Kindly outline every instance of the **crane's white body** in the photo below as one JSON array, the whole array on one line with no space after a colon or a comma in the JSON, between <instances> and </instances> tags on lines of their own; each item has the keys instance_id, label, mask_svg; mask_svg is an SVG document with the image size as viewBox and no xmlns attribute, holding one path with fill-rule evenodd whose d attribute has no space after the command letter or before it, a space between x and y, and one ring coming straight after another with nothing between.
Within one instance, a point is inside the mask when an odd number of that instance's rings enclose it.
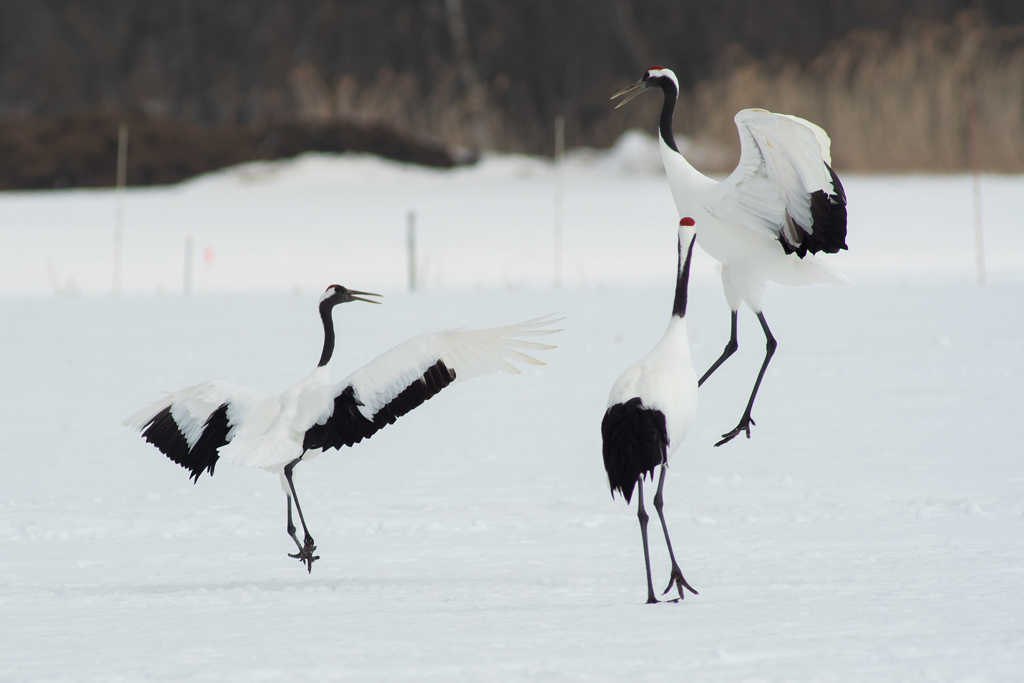
<instances>
[{"instance_id":1,"label":"crane's white body","mask_svg":"<svg viewBox=\"0 0 1024 683\"><path fill-rule=\"evenodd\" d=\"M661 152L672 196L680 217L692 217L700 227L697 231L697 244L707 253L722 264L722 283L731 310L737 310L741 300L757 313L760 309L764 282L771 281L787 285L825 283L850 284L847 277L813 254L807 254L802 258L795 253L787 254L779 247L778 233L765 226L767 221L758 219L758 213L746 209L754 199L762 199L764 209L780 213L783 225L786 208L776 192L766 192L762 195L755 194L753 189L727 185L729 180L717 181L704 175L692 167L681 154L668 147L664 140L659 138Z\"/></svg>"},{"instance_id":2,"label":"crane's white body","mask_svg":"<svg viewBox=\"0 0 1024 683\"><path fill-rule=\"evenodd\" d=\"M665 460L670 460L690 431L696 415L698 386L696 373L692 364L685 318L673 316L664 335L651 352L624 372L614 384L609 397L607 408L639 396L645 408L660 411L665 417L668 441Z\"/></svg>"},{"instance_id":3,"label":"crane's white body","mask_svg":"<svg viewBox=\"0 0 1024 683\"><path fill-rule=\"evenodd\" d=\"M771 113L762 109L747 109L738 112L734 118L741 140L741 156L736 169L724 181L717 181L697 171L682 155L667 144L664 133L659 136L660 149L672 196L680 218L691 217L697 224L697 244L723 265L722 278L726 296L732 310L737 310L741 299L756 312L761 311L761 295L766 281L789 285L824 283L849 284L849 279L814 254L785 253L779 242L779 235L787 231L795 238L802 237L799 226L812 226L811 194L819 190L835 194L831 176L825 164L830 164L830 140L824 130L812 123L798 117ZM678 93L678 80L669 69L661 69L650 73L672 78Z\"/></svg>"},{"instance_id":4,"label":"crane's white body","mask_svg":"<svg viewBox=\"0 0 1024 683\"><path fill-rule=\"evenodd\" d=\"M171 393L150 404L126 420L124 425L141 431L152 418L168 407L191 448L197 443L210 416L221 405L227 404L227 418L231 425L227 443L218 449L220 460L236 466L259 467L279 473L287 463L300 456L307 461L320 453L319 449L302 452L302 443L305 432L316 420L333 399L333 384L330 379L330 364L317 368L300 382L280 393L267 392L231 384L222 380L212 380Z\"/></svg>"},{"instance_id":5,"label":"crane's white body","mask_svg":"<svg viewBox=\"0 0 1024 683\"><path fill-rule=\"evenodd\" d=\"M232 465L261 468L273 472L282 472L284 466L298 458L309 460L321 452L320 448L303 451L303 439L307 430L331 417L336 397L351 385L362 416L371 421L378 412L440 359L456 373L455 382L499 371L520 373L510 361L544 365L516 349L539 350L553 347L520 339L555 332L547 325L557 321L547 317L505 327L471 331L453 330L419 335L397 346L354 372L338 384L330 380L330 362L317 368L297 384L280 393L264 392L218 380L210 381L174 392L152 403L124 421L124 425L140 430L167 407L191 449L198 441L209 418L221 406L227 404L227 418L230 425L226 443L217 450L220 458Z\"/></svg>"}]
</instances>

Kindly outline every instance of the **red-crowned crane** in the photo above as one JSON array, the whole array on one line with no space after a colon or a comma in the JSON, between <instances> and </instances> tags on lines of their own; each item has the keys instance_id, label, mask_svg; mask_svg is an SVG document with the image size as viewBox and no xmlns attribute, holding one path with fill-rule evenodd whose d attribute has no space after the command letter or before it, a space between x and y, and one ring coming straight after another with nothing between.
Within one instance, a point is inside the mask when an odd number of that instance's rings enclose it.
<instances>
[{"instance_id":1,"label":"red-crowned crane","mask_svg":"<svg viewBox=\"0 0 1024 683\"><path fill-rule=\"evenodd\" d=\"M668 329L652 351L622 374L613 386L601 427L604 462L613 496L617 490L629 503L636 485L638 498L638 512L647 574L648 604L657 603L652 582L647 531L648 516L643 502L643 479L660 465L661 471L653 503L661 522L672 565L669 584L663 595L676 586L680 595L675 601L684 598L684 588L698 594L685 580L675 558L663 512L663 489L669 461L689 432L695 417L698 388L697 377L691 362L686 322L687 289L694 239L692 218L684 217L680 222L678 247L679 255L674 303Z\"/></svg>"},{"instance_id":2,"label":"red-crowned crane","mask_svg":"<svg viewBox=\"0 0 1024 683\"><path fill-rule=\"evenodd\" d=\"M549 325L557 321L549 316L501 328L465 331L460 329L418 335L388 351L336 384L330 380L330 366L335 344L332 310L336 305L353 301L380 302L365 298L381 295L347 289L338 285L329 286L318 302L324 330L323 350L317 368L298 384L280 393L264 392L215 380L176 391L152 403L124 421L124 425L141 431L144 438L189 472L196 482L204 470L212 475L219 459L238 466L257 467L279 474L287 500L287 530L299 551L288 556L301 560L310 573L316 547L306 525L293 482L293 470L299 462L308 461L326 449L350 446L376 433L453 383L499 371L520 373L510 361L540 365L544 364L519 350L543 350L555 347L521 339L554 333ZM305 535L300 544L292 519L293 499Z\"/></svg>"},{"instance_id":3,"label":"red-crowned crane","mask_svg":"<svg viewBox=\"0 0 1024 683\"><path fill-rule=\"evenodd\" d=\"M644 91L659 88L665 95L659 123L660 150L671 190L679 215L696 219L698 245L722 264L722 282L731 314L731 337L720 357L699 380L700 385L737 350L737 317L741 300L756 314L766 338L766 355L739 424L714 445L720 446L744 431L750 439L751 412L755 397L777 344L763 315L761 301L765 281L791 285L819 283L849 284L849 279L815 256L818 252L835 253L846 248L847 218L845 190L830 165L830 139L823 129L801 118L755 109L741 110L734 118L742 144L738 167L723 182L714 181L693 168L678 150L672 131L672 118L679 92L678 80L671 70L655 65L637 82L613 96L629 95L615 107L619 108Z\"/></svg>"}]
</instances>

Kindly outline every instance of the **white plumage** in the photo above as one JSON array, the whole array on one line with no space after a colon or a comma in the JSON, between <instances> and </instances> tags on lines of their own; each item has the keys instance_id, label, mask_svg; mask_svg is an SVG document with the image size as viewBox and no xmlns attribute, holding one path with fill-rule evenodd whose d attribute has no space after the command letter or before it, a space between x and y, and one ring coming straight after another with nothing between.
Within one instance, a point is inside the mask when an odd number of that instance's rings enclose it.
<instances>
[{"instance_id":1,"label":"white plumage","mask_svg":"<svg viewBox=\"0 0 1024 683\"><path fill-rule=\"evenodd\" d=\"M171 459L190 470L196 481L204 470L212 474L218 459L237 466L259 467L279 474L288 500L288 530L300 550L296 556L311 569L315 547L303 520L306 542L300 544L291 521L291 504L293 497L302 520L291 472L297 462L311 459L326 449L354 445L418 406L450 384L497 371L520 373L513 362L543 365L540 361L522 352L555 348L523 339L557 332L549 326L558 321L550 316L500 328L466 331L459 329L419 335L396 346L335 384L330 380L330 366L334 345L332 310L336 304L355 300L372 301L356 295L379 296L331 285L320 300L320 311L325 333L324 348L318 368L294 386L280 393L264 392L216 380L179 390L155 401L124 421L124 425L138 430Z\"/></svg>"},{"instance_id":2,"label":"white plumage","mask_svg":"<svg viewBox=\"0 0 1024 683\"><path fill-rule=\"evenodd\" d=\"M422 334L411 338L358 369L337 384L330 381L330 364L318 368L297 384L281 393L264 392L218 380L210 381L174 392L150 404L127 419L124 425L141 431L152 418L167 407L192 448L210 415L223 404L228 404L227 419L231 426L226 444L217 451L221 459L233 465L263 468L278 471L301 454L304 433L316 423L323 423L332 416L335 398L351 385L359 411L368 421L440 359L456 373L453 383L495 372L521 373L506 358L529 364L544 364L516 349L542 350L555 347L519 339L555 332L543 326L556 321L549 317L505 327L471 331L453 330ZM309 460L314 455L310 452L302 459Z\"/></svg>"},{"instance_id":3,"label":"white plumage","mask_svg":"<svg viewBox=\"0 0 1024 683\"><path fill-rule=\"evenodd\" d=\"M739 425L715 445L721 445L744 431L750 437L750 413L759 385L777 344L762 314L762 295L765 281L791 285L822 283L846 284L850 281L815 254L834 253L846 248L846 194L831 166L829 137L819 126L798 117L771 113L762 109L747 109L736 113L735 120L741 142L741 157L735 170L720 183L694 169L679 152L672 133L672 115L678 95L678 81L671 70L656 66L648 70L642 79L613 97L628 94L619 107L646 90L660 87L665 97L659 125L660 148L671 190L680 218L691 217L697 225L697 243L722 265L723 288L732 314L732 336L722 355L700 379L701 385L737 348L737 310L744 301L758 317L767 340L767 354Z\"/></svg>"},{"instance_id":4,"label":"white plumage","mask_svg":"<svg viewBox=\"0 0 1024 683\"><path fill-rule=\"evenodd\" d=\"M694 240L692 220L680 220L677 283L672 315L667 331L651 352L624 372L613 385L601 427L604 462L613 496L617 490L629 503L635 485L638 489L638 518L640 522L647 576L648 603L656 603L651 576L647 530L648 517L644 509L643 480L661 466L659 483L653 502L661 522L672 565L670 580L665 594L675 585L682 600L685 589L697 593L685 580L675 558L663 512L663 490L668 463L690 431L696 413L698 382L691 360L685 315L690 264Z\"/></svg>"},{"instance_id":5,"label":"white plumage","mask_svg":"<svg viewBox=\"0 0 1024 683\"><path fill-rule=\"evenodd\" d=\"M830 163L830 141L822 129L807 121L793 116L774 114L761 109L747 109L738 112L734 118L741 140L741 157L737 167L725 181L716 183L710 194L702 203L711 214L731 224L756 229L775 239L787 227L785 216L787 210L794 221L801 226L812 226L811 193L822 189L834 194L831 179L823 162ZM802 238L798 235L793 235L794 242ZM663 157L675 158L663 151Z\"/></svg>"},{"instance_id":6,"label":"white plumage","mask_svg":"<svg viewBox=\"0 0 1024 683\"><path fill-rule=\"evenodd\" d=\"M418 335L399 345L355 371L337 386L353 385L357 397L366 404L359 409L369 420L380 407L388 402L439 360L457 372L454 383L501 371L520 375L520 370L509 361L543 365L543 363L517 350L522 349L535 351L554 347L533 342L523 341L522 337L540 336L556 332L545 327L556 321L551 316L504 327L480 330L459 329Z\"/></svg>"},{"instance_id":7,"label":"white plumage","mask_svg":"<svg viewBox=\"0 0 1024 683\"><path fill-rule=\"evenodd\" d=\"M667 443L665 458L666 463L670 462L674 454L688 434L695 418L697 403L697 377L691 361L686 322L685 318L673 316L664 335L651 352L624 372L614 384L609 396L607 408L624 403L635 397L639 397L644 407L661 413L665 416Z\"/></svg>"}]
</instances>

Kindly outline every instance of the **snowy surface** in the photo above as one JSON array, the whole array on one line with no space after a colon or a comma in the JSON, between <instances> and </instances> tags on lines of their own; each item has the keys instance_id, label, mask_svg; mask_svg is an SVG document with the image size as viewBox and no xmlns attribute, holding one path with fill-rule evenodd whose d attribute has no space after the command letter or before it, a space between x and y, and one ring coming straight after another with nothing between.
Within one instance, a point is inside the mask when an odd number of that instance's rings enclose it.
<instances>
[{"instance_id":1,"label":"snowy surface","mask_svg":"<svg viewBox=\"0 0 1024 683\"><path fill-rule=\"evenodd\" d=\"M764 350L753 315L740 314L740 351L702 390L695 431L676 456L666 487L666 513L682 569L699 593L678 604L647 605L636 509L610 497L601 463L599 425L609 389L619 373L653 346L668 323L674 265L671 201L656 174L627 173L592 159L566 171L566 249L583 263L560 293L545 288L551 264L532 253L550 235L550 171L541 161L498 159L451 175L315 157L265 169L257 180L234 171L174 188L128 192L126 296L24 296L52 292L45 259L89 295L109 288L110 192L6 193L0 203L0 422L0 681L592 680L685 681L1015 681L1024 678L1024 463L1018 438L1024 398L1024 241L1004 193L1022 195L1024 178L985 178L992 286L974 287L969 181L964 178L851 178L851 252L837 259L857 287L768 288L765 312L780 345L759 396L752 439L712 446L738 419ZM119 422L162 391L216 377L276 391L303 377L318 359L322 337L314 305L324 285L335 282L386 294L384 307L349 303L335 312L339 332L336 377L415 333L463 325L494 326L559 310L568 317L545 366L455 386L362 444L297 467L297 484L320 556L310 576L290 557L283 495L272 475L223 465L197 483ZM690 298L690 333L698 370L714 361L728 336L728 313L707 261ZM402 243L407 202L386 199L398 190L421 199L424 242L445 276L414 296L402 292ZM180 297L180 243L188 230L218 249L194 298ZM652 529L655 582L668 582L668 563L656 521ZM906 269L890 243L917 254Z\"/></svg>"}]
</instances>

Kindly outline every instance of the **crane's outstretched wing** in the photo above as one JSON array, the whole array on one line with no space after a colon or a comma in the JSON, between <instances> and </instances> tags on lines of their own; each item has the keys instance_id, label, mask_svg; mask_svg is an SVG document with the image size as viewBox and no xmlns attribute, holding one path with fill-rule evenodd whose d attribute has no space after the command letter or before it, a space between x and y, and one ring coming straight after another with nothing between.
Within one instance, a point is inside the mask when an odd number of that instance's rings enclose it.
<instances>
[{"instance_id":1,"label":"crane's outstretched wing","mask_svg":"<svg viewBox=\"0 0 1024 683\"><path fill-rule=\"evenodd\" d=\"M715 189L706 209L713 215L727 222L777 237L787 254L795 252L802 258L808 253L834 253L846 248L847 217L845 191L830 165L830 141L825 131L816 125L798 117L771 113L761 109L746 109L737 113L734 119L741 139L741 158L735 171Z\"/></svg>"},{"instance_id":2,"label":"crane's outstretched wing","mask_svg":"<svg viewBox=\"0 0 1024 683\"><path fill-rule=\"evenodd\" d=\"M505 327L470 331L454 330L419 335L397 346L354 372L343 381L335 385L334 399L317 420L306 432L303 443L304 449L350 446L370 436L428 400L450 384L497 371L520 373L512 361L538 365L545 364L520 351L534 351L555 348L549 345L526 341L522 338L545 335L560 331L549 327L560 320L548 316Z\"/></svg>"},{"instance_id":3,"label":"crane's outstretched wing","mask_svg":"<svg viewBox=\"0 0 1024 683\"><path fill-rule=\"evenodd\" d=\"M237 386L220 380L214 380L173 392L150 404L124 421L123 425L141 431L144 438L154 445L170 459L190 471L195 482L204 470L212 475L219 456L219 449L229 443L235 435L236 427L246 417L258 414L259 422L270 425L274 422L281 410L278 395ZM295 442L295 458L302 454Z\"/></svg>"}]
</instances>

